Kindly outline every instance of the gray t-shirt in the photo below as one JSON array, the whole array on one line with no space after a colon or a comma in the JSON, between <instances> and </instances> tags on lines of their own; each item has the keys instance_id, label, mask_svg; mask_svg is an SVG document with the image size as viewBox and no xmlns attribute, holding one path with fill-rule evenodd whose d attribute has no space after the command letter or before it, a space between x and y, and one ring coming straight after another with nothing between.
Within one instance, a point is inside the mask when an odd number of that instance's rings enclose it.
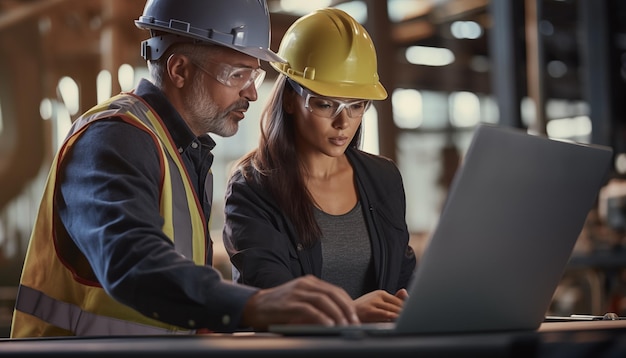
<instances>
[{"instance_id":1,"label":"gray t-shirt","mask_svg":"<svg viewBox=\"0 0 626 358\"><path fill-rule=\"evenodd\" d=\"M353 299L373 290L375 286L375 280L372 263L371 245L360 203L358 203L351 211L342 215L334 215L328 214L316 208L315 217L322 232L321 242L323 259L322 272L322 279L344 288Z\"/></svg>"}]
</instances>

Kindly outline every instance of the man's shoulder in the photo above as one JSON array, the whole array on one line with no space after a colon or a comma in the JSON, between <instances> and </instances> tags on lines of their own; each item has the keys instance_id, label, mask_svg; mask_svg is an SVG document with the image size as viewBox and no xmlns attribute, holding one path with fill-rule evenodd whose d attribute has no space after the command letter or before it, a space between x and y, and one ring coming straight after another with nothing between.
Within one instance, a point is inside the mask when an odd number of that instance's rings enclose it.
<instances>
[{"instance_id":1,"label":"man's shoulder","mask_svg":"<svg viewBox=\"0 0 626 358\"><path fill-rule=\"evenodd\" d=\"M152 136L144 130L125 121L119 117L113 116L98 120L90 124L82 133L74 145L77 147L83 145L91 147L95 149L100 147L109 151L123 151L125 148L131 151L136 150L146 151L148 147L154 145Z\"/></svg>"}]
</instances>

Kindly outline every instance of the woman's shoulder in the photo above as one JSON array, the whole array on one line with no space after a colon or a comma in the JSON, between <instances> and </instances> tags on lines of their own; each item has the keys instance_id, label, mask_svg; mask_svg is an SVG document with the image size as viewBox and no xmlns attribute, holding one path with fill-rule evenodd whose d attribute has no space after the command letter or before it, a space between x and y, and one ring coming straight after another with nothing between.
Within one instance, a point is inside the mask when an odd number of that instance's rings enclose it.
<instances>
[{"instance_id":1,"label":"woman's shoulder","mask_svg":"<svg viewBox=\"0 0 626 358\"><path fill-rule=\"evenodd\" d=\"M356 148L352 148L345 152L354 165L362 165L363 167L375 170L389 170L396 171L397 167L396 163L391 159L385 156L380 155L367 152Z\"/></svg>"},{"instance_id":2,"label":"woman's shoulder","mask_svg":"<svg viewBox=\"0 0 626 358\"><path fill-rule=\"evenodd\" d=\"M267 187L262 182L260 173L254 169L254 167L244 162L234 167L230 174L227 184L227 196L233 195L235 193L246 196L256 196L264 198L267 200L270 196Z\"/></svg>"},{"instance_id":3,"label":"woman's shoulder","mask_svg":"<svg viewBox=\"0 0 626 358\"><path fill-rule=\"evenodd\" d=\"M228 182L228 187L247 188L257 191L263 188L262 187L255 178L255 174L249 166L237 166L231 171L230 176Z\"/></svg>"}]
</instances>

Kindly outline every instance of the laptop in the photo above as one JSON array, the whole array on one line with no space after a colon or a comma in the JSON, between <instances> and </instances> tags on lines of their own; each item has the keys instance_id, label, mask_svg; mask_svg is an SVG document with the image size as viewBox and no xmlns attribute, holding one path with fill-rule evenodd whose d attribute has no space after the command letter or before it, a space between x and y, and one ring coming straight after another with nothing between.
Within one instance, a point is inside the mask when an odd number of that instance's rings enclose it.
<instances>
[{"instance_id":1,"label":"laptop","mask_svg":"<svg viewBox=\"0 0 626 358\"><path fill-rule=\"evenodd\" d=\"M379 334L437 334L530 331L537 330L542 323L589 212L595 205L598 191L606 182L612 160L612 149L602 146L573 143L530 134L519 129L482 123L476 128L470 145L452 183L436 226L421 257L408 290L409 296L398 319L394 323L371 324L343 327L327 327L319 325L272 325L268 331L288 335L326 335L364 333Z\"/></svg>"}]
</instances>

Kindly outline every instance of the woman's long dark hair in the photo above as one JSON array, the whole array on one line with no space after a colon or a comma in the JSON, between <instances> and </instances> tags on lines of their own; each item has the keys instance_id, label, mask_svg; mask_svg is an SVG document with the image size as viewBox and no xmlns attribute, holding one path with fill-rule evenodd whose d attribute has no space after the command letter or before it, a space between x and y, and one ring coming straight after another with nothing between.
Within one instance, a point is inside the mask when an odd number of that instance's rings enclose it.
<instances>
[{"instance_id":1,"label":"woman's long dark hair","mask_svg":"<svg viewBox=\"0 0 626 358\"><path fill-rule=\"evenodd\" d=\"M304 169L296 151L294 120L293 116L284 111L283 104L285 95L295 94L294 90L288 85L284 75L279 75L272 90L262 113L260 122L261 132L258 147L247 154L234 166L234 170L240 170L245 178L250 182L256 183L267 189L283 212L292 222L299 236L300 243L307 247L312 247L322 234L315 219L313 210L314 200L306 187L303 173ZM360 144L361 126L349 145L357 148Z\"/></svg>"}]
</instances>

